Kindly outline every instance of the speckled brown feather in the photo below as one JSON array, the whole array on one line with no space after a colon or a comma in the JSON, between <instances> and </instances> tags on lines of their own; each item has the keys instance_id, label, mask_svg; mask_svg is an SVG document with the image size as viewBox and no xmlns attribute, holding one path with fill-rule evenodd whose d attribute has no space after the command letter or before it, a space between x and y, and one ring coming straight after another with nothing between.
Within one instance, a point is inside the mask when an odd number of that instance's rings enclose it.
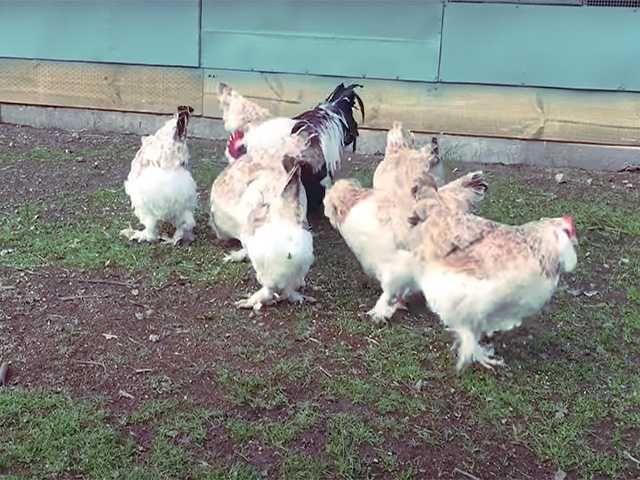
<instances>
[{"instance_id":1,"label":"speckled brown feather","mask_svg":"<svg viewBox=\"0 0 640 480\"><path fill-rule=\"evenodd\" d=\"M440 160L432 153L430 145L417 149L411 148L405 139L400 122L395 122L387 137L387 144L383 161L378 165L374 173L373 186L376 189L398 192L399 191L408 191L413 185L416 179L428 172Z\"/></svg>"},{"instance_id":2,"label":"speckled brown feather","mask_svg":"<svg viewBox=\"0 0 640 480\"><path fill-rule=\"evenodd\" d=\"M251 123L265 120L271 116L271 113L266 109L247 99L225 83L219 82L217 92L220 106L223 112L223 118L225 122L225 127L231 130L235 130L239 128L244 128Z\"/></svg>"},{"instance_id":3,"label":"speckled brown feather","mask_svg":"<svg viewBox=\"0 0 640 480\"><path fill-rule=\"evenodd\" d=\"M332 224L336 227L342 224L353 207L373 194L373 190L364 188L356 181L343 179L336 182L326 194L324 199L325 213Z\"/></svg>"},{"instance_id":4,"label":"speckled brown feather","mask_svg":"<svg viewBox=\"0 0 640 480\"><path fill-rule=\"evenodd\" d=\"M426 264L436 263L454 272L463 272L479 279L489 279L506 267L513 270L532 269L549 278L557 274L559 257L557 248L554 244L554 219L531 222L522 226L514 226L502 225L471 214L455 212L435 200L427 200L417 207L416 216L418 220L416 227L419 232L413 239L420 261Z\"/></svg>"}]
</instances>

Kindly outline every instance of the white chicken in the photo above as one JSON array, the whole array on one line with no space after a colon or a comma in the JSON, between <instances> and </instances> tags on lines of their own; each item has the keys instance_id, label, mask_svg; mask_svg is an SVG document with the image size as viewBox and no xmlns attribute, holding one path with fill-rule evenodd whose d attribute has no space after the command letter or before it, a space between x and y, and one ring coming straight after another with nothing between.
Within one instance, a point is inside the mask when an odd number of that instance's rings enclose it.
<instances>
[{"instance_id":1,"label":"white chicken","mask_svg":"<svg viewBox=\"0 0 640 480\"><path fill-rule=\"evenodd\" d=\"M388 132L384 159L376 167L373 178L373 188L383 190L408 193L414 185L415 180L428 171L440 185L444 179L444 174L442 170L442 162L438 154L438 148L437 139L434 137L430 146L424 146L418 149L414 147L415 140L412 134L412 141L410 146L404 133L401 122L395 121Z\"/></svg>"},{"instance_id":2,"label":"white chicken","mask_svg":"<svg viewBox=\"0 0 640 480\"><path fill-rule=\"evenodd\" d=\"M195 225L194 213L197 202L196 184L189 170L189 151L186 142L188 121L193 109L187 106L180 106L176 115L168 121L153 135L143 137L141 146L134 157L128 177L124 184L125 191L130 198L135 215L144 226L144 230L135 230L130 227L119 232L128 239L151 242L159 239L159 230L162 222L169 222L176 228L172 238L161 239L174 244L187 244L193 241L193 229Z\"/></svg>"},{"instance_id":3,"label":"white chicken","mask_svg":"<svg viewBox=\"0 0 640 480\"><path fill-rule=\"evenodd\" d=\"M306 140L300 135L291 135L282 138L280 148L257 149L233 162L215 180L212 187L210 224L219 239L239 239L243 248L226 256L224 261L241 261L248 257L256 272L256 277L262 288L247 299L237 302L237 307L258 309L277 300L284 299L294 302L313 301L312 297L303 296L299 290L305 286L305 278L313 261L313 240L306 223L306 195L300 179L301 163L297 158L306 146Z\"/></svg>"},{"instance_id":4,"label":"white chicken","mask_svg":"<svg viewBox=\"0 0 640 480\"><path fill-rule=\"evenodd\" d=\"M374 322L378 324L387 322L398 308L405 308L403 298L420 290L414 276L415 261L407 243L411 228L407 220L414 210L417 182L427 180L435 182L430 175L425 175L435 163L430 149L425 148L418 150L408 148L403 141L395 141L402 137L401 125L396 123L389 133L385 157L376 170L373 189L362 188L355 180L338 180L324 198L325 212L331 223L340 233L368 276L376 278L381 283L382 293L373 309L368 312ZM445 197L457 208L465 210L481 201L487 188L481 172L474 172L444 187L446 191Z\"/></svg>"},{"instance_id":5,"label":"white chicken","mask_svg":"<svg viewBox=\"0 0 640 480\"><path fill-rule=\"evenodd\" d=\"M417 280L430 308L455 335L458 357L457 370L475 361L488 368L504 364L501 359L494 357L493 347L480 345L482 334L490 336L495 332L509 330L520 325L523 319L537 313L554 293L561 273L574 271L577 261L576 250L577 240L575 224L571 216L536 221L519 226L504 225L450 208L438 198L437 191L426 188L419 194L421 198L411 219L416 228L411 237L416 257Z\"/></svg>"},{"instance_id":6,"label":"white chicken","mask_svg":"<svg viewBox=\"0 0 640 480\"><path fill-rule=\"evenodd\" d=\"M444 175L443 164L439 156L437 138L433 138L430 146L424 146L420 149L409 146L403 131L401 122L394 122L387 136L387 143L384 158L375 169L373 179L373 189L382 190L399 195L410 195L414 198L413 190L418 179L425 179L424 175L427 171L436 181L440 198L450 206L464 211L477 209L484 198L486 187L481 171L470 173L443 185Z\"/></svg>"},{"instance_id":7,"label":"white chicken","mask_svg":"<svg viewBox=\"0 0 640 480\"><path fill-rule=\"evenodd\" d=\"M269 111L248 100L223 82L218 85L218 96L223 113L225 128L231 132L225 153L228 160L232 162L254 149L270 148L291 133L304 133L308 139L308 146L301 155L305 160L302 166L301 178L306 191L310 208L315 208L321 205L325 189L331 185L340 166L346 146L352 145L355 152L358 130L358 125L353 116L353 110L357 102L364 121L364 104L355 90L362 85L353 84L345 87L344 84L339 84L323 103L292 118L282 117L271 117Z\"/></svg>"}]
</instances>

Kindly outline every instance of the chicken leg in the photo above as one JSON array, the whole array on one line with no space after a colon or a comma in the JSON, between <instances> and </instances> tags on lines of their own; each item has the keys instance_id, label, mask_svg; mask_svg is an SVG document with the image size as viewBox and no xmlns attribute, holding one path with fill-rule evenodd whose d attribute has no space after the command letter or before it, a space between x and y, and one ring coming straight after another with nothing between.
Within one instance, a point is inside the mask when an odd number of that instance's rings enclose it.
<instances>
[{"instance_id":1,"label":"chicken leg","mask_svg":"<svg viewBox=\"0 0 640 480\"><path fill-rule=\"evenodd\" d=\"M490 345L484 346L479 343L479 336L471 330L466 328L451 328L450 330L454 332L457 337L452 349L457 347L458 353L457 370L460 371L471 362L476 361L486 368L492 370L494 366L504 366L504 360L494 356L494 348Z\"/></svg>"},{"instance_id":2,"label":"chicken leg","mask_svg":"<svg viewBox=\"0 0 640 480\"><path fill-rule=\"evenodd\" d=\"M158 224L156 220L151 218L143 218L141 222L145 228L142 230L135 230L129 227L120 231L120 235L124 236L130 241L135 240L139 242L153 242L159 239L158 230Z\"/></svg>"}]
</instances>

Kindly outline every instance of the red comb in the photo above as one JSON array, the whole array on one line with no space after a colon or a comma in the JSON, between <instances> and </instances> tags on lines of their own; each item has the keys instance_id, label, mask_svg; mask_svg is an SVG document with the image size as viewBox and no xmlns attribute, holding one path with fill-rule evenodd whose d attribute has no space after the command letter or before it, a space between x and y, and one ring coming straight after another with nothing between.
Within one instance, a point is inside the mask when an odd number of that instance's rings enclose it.
<instances>
[{"instance_id":1,"label":"red comb","mask_svg":"<svg viewBox=\"0 0 640 480\"><path fill-rule=\"evenodd\" d=\"M561 218L568 224L570 231L571 235L575 235L576 233L576 229L574 220L572 216L568 215L565 215Z\"/></svg>"},{"instance_id":2,"label":"red comb","mask_svg":"<svg viewBox=\"0 0 640 480\"><path fill-rule=\"evenodd\" d=\"M244 136L244 132L241 130L235 130L229 138L227 144L227 148L231 156L236 159L240 157L242 153L238 147L238 143Z\"/></svg>"}]
</instances>

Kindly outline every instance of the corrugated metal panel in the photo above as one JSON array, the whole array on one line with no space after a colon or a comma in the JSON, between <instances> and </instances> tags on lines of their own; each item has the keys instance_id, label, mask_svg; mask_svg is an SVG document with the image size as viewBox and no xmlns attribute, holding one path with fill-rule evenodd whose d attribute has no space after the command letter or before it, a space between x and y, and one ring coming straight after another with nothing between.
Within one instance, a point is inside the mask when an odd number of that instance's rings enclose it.
<instances>
[{"instance_id":1,"label":"corrugated metal panel","mask_svg":"<svg viewBox=\"0 0 640 480\"><path fill-rule=\"evenodd\" d=\"M164 65L199 66L199 0L160 1L151 0L0 0L0 57L26 58Z\"/></svg>"},{"instance_id":2,"label":"corrugated metal panel","mask_svg":"<svg viewBox=\"0 0 640 480\"><path fill-rule=\"evenodd\" d=\"M63 106L157 113L173 113L178 105L188 104L192 106L197 114L202 113L202 95L203 89L202 70L198 68L143 66L73 62L62 62L13 59L0 59L0 102Z\"/></svg>"},{"instance_id":3,"label":"corrugated metal panel","mask_svg":"<svg viewBox=\"0 0 640 480\"><path fill-rule=\"evenodd\" d=\"M443 3L437 1L397 0L393 2L364 2L356 0L297 1L293 0L229 1L203 0L202 27L202 63L203 67L243 70L349 76L434 81L437 77Z\"/></svg>"},{"instance_id":4,"label":"corrugated metal panel","mask_svg":"<svg viewBox=\"0 0 640 480\"><path fill-rule=\"evenodd\" d=\"M624 90L640 91L640 10L555 7L551 6L533 6L448 3L445 12L440 79L447 82L455 82L543 86L585 89Z\"/></svg>"},{"instance_id":5,"label":"corrugated metal panel","mask_svg":"<svg viewBox=\"0 0 640 480\"><path fill-rule=\"evenodd\" d=\"M583 0L448 0L449 3L500 3L523 4L532 4L555 5L559 5L578 6L582 5Z\"/></svg>"}]
</instances>

